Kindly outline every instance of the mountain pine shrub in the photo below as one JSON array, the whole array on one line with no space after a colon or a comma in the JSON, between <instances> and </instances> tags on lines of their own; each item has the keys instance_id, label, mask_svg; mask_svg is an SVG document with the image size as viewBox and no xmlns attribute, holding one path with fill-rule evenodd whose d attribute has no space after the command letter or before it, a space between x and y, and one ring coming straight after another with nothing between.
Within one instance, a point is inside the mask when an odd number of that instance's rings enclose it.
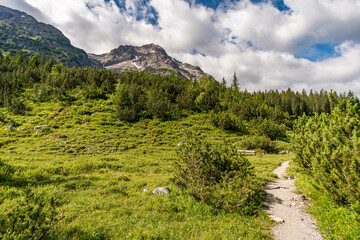
<instances>
[{"instance_id":1,"label":"mountain pine shrub","mask_svg":"<svg viewBox=\"0 0 360 240\"><path fill-rule=\"evenodd\" d=\"M272 152L275 150L275 146L274 142L272 142L270 138L266 136L248 136L242 141L241 142L242 147L246 148L244 149L252 150L256 149L261 150L267 152Z\"/></svg>"},{"instance_id":2,"label":"mountain pine shrub","mask_svg":"<svg viewBox=\"0 0 360 240\"><path fill-rule=\"evenodd\" d=\"M57 207L61 204L59 200L49 194L45 194L49 189L32 189L28 187L23 190L17 190L13 188L0 186L0 239L46 239L52 228L52 227L56 225L62 217L59 218L59 213Z\"/></svg>"},{"instance_id":3,"label":"mountain pine shrub","mask_svg":"<svg viewBox=\"0 0 360 240\"><path fill-rule=\"evenodd\" d=\"M262 185L257 180L250 163L244 156L240 155L235 147L227 141L217 144L211 144L197 136L191 134L187 134L186 139L180 146L178 153L179 157L176 163L176 172L173 180L176 185L193 197L216 208L230 210L238 211L244 214L253 214L261 205L264 199L264 193Z\"/></svg>"},{"instance_id":4,"label":"mountain pine shrub","mask_svg":"<svg viewBox=\"0 0 360 240\"><path fill-rule=\"evenodd\" d=\"M265 118L257 117L259 118L253 119L250 121L250 125L251 125L253 130L252 131L253 133L262 136L266 136L270 138L271 140L282 139L286 138L286 126L283 124L278 124L272 120Z\"/></svg>"},{"instance_id":5,"label":"mountain pine shrub","mask_svg":"<svg viewBox=\"0 0 360 240\"><path fill-rule=\"evenodd\" d=\"M312 176L323 190L335 201L351 205L360 214L360 107L352 98L340 101L331 94L331 100L337 105L330 114L322 114L311 117L303 117L299 119L296 125L293 139L294 149L296 156L294 160L304 171Z\"/></svg>"},{"instance_id":6,"label":"mountain pine shrub","mask_svg":"<svg viewBox=\"0 0 360 240\"><path fill-rule=\"evenodd\" d=\"M213 110L210 115L210 121L216 126L224 130L228 130L240 132L244 133L247 131L246 127L242 121L232 113L227 111L223 111L216 113Z\"/></svg>"},{"instance_id":7,"label":"mountain pine shrub","mask_svg":"<svg viewBox=\"0 0 360 240\"><path fill-rule=\"evenodd\" d=\"M143 111L146 104L145 94L139 86L135 84L128 85L124 84L119 84L116 92L113 97L113 101L115 106L116 111L116 115L118 119L128 121L134 121L141 116L142 111Z\"/></svg>"},{"instance_id":8,"label":"mountain pine shrub","mask_svg":"<svg viewBox=\"0 0 360 240\"><path fill-rule=\"evenodd\" d=\"M25 112L27 108L25 101L19 97L15 96L16 95L12 95L5 99L5 106L7 109L9 111L15 114L21 114Z\"/></svg>"}]
</instances>

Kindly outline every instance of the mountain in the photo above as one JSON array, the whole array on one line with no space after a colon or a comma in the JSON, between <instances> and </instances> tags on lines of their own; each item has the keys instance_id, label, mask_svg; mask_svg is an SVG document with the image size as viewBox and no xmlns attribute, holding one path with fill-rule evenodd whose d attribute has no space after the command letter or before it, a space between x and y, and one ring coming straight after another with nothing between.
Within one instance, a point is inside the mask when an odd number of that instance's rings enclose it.
<instances>
[{"instance_id":1,"label":"mountain","mask_svg":"<svg viewBox=\"0 0 360 240\"><path fill-rule=\"evenodd\" d=\"M90 66L91 63L85 51L82 50L71 45L70 40L64 36L62 32L51 25L39 22L33 17L23 12L2 6L0 6L0 49L5 52L15 53L21 50L27 52L34 53L41 53L52 56L63 63L67 66L73 66L77 67Z\"/></svg>"},{"instance_id":2,"label":"mountain","mask_svg":"<svg viewBox=\"0 0 360 240\"><path fill-rule=\"evenodd\" d=\"M198 79L202 77L205 73L199 68L186 63L183 63L169 56L163 48L158 45L150 44L139 47L127 45L116 48L109 53L100 55L88 54L81 49L74 47L61 31L51 25L39 22L33 17L23 12L9 8L0 5L0 49L6 53L14 54L20 51L30 54L37 53L41 53L52 56L67 66L73 66L77 67L92 66L103 68L116 72L122 72L129 69L133 69L137 71L144 70L154 73L164 75L169 75L174 73L187 79L193 78Z\"/></svg>"},{"instance_id":3,"label":"mountain","mask_svg":"<svg viewBox=\"0 0 360 240\"><path fill-rule=\"evenodd\" d=\"M91 61L94 66L101 67L116 72L122 72L126 70L131 69L138 71L145 70L154 73L164 75L169 75L174 72L179 75L187 79L193 78L198 79L202 77L205 73L199 68L186 63L183 63L169 56L161 46L154 44L150 44L139 47L128 45L120 46L109 53L103 54L102 55L88 54Z\"/></svg>"}]
</instances>

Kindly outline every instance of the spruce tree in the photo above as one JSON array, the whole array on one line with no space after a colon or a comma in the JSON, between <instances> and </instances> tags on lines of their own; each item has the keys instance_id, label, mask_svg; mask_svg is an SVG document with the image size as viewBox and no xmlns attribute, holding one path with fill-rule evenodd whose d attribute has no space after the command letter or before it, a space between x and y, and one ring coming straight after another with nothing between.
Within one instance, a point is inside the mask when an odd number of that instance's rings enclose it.
<instances>
[{"instance_id":1,"label":"spruce tree","mask_svg":"<svg viewBox=\"0 0 360 240\"><path fill-rule=\"evenodd\" d=\"M239 86L237 77L236 72L234 72L232 85L231 86L232 89L236 91L239 91Z\"/></svg>"}]
</instances>

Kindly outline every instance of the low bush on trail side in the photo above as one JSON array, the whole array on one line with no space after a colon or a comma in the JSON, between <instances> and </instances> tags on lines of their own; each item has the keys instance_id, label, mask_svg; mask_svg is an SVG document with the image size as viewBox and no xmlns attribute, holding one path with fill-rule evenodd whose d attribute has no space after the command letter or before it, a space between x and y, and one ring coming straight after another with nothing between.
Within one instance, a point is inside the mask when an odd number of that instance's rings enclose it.
<instances>
[{"instance_id":1,"label":"low bush on trail side","mask_svg":"<svg viewBox=\"0 0 360 240\"><path fill-rule=\"evenodd\" d=\"M179 158L176 164L176 173L173 180L176 185L193 197L215 207L216 208L237 211L247 215L253 214L261 205L265 197L262 185L258 181L254 173L253 168L250 163L244 156L240 155L235 147L226 141L219 144L211 144L201 138L188 133L184 142L181 144L178 152Z\"/></svg>"}]
</instances>

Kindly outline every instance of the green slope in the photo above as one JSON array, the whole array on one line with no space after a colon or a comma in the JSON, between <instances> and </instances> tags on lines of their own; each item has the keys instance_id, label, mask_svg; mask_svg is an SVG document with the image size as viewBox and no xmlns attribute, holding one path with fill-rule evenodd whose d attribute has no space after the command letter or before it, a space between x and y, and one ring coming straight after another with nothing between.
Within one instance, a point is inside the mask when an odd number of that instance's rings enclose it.
<instances>
[{"instance_id":1,"label":"green slope","mask_svg":"<svg viewBox=\"0 0 360 240\"><path fill-rule=\"evenodd\" d=\"M25 13L2 6L0 6L0 49L6 54L15 55L17 52L22 51L27 55L41 54L50 55L67 66L73 67L71 66L79 67L90 66L91 64L86 53L82 50L72 46L70 41L57 29L50 25L39 22L36 19Z\"/></svg>"}]
</instances>

